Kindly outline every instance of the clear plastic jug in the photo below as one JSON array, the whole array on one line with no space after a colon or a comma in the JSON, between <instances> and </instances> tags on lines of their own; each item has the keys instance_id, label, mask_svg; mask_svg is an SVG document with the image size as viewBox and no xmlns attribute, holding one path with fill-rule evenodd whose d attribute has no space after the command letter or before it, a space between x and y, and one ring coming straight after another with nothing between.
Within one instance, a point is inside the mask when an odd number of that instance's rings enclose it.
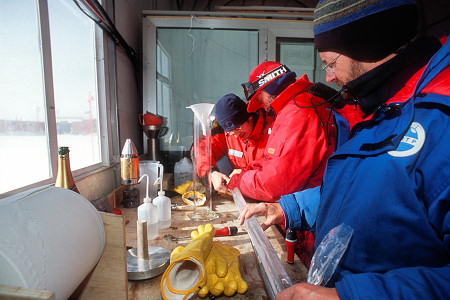
<instances>
[{"instance_id":1,"label":"clear plastic jug","mask_svg":"<svg viewBox=\"0 0 450 300\"><path fill-rule=\"evenodd\" d=\"M187 157L183 157L179 162L175 163L174 170L174 186L177 187L182 184L189 180L192 180L193 165L192 161L188 158Z\"/></svg>"}]
</instances>

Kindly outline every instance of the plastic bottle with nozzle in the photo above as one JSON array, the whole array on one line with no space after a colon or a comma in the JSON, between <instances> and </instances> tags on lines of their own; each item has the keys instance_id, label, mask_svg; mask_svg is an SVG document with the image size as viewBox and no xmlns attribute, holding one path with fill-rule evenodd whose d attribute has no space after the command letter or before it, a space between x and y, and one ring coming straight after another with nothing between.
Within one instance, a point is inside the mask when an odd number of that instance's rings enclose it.
<instances>
[{"instance_id":1,"label":"plastic bottle with nozzle","mask_svg":"<svg viewBox=\"0 0 450 300\"><path fill-rule=\"evenodd\" d=\"M159 175L157 180L156 180L155 184L160 183L160 189L157 197L153 199L153 203L157 206L158 210L158 229L164 229L170 227L171 223L171 199L166 196L162 186L164 167L161 165L158 166L159 171Z\"/></svg>"},{"instance_id":2,"label":"plastic bottle with nozzle","mask_svg":"<svg viewBox=\"0 0 450 300\"><path fill-rule=\"evenodd\" d=\"M138 208L138 220L147 221L147 236L148 240L155 239L158 235L158 207L152 203L151 199L148 195L149 185L149 179L147 174L143 174L139 180L139 182L145 177L147 177L146 197L145 197L143 202Z\"/></svg>"}]
</instances>

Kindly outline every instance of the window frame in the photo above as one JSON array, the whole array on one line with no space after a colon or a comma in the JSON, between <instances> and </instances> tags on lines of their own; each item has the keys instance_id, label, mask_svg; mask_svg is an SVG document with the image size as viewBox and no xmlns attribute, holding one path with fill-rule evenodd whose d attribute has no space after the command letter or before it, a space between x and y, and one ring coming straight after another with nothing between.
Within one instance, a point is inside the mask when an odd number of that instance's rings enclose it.
<instances>
[{"instance_id":1,"label":"window frame","mask_svg":"<svg viewBox=\"0 0 450 300\"><path fill-rule=\"evenodd\" d=\"M268 60L276 60L277 38L294 38L313 39L313 24L311 20L297 20L234 18L227 17L226 15L214 14L214 18L208 15L168 15L164 12L152 11L144 11L143 30L143 111L157 113L157 28L164 28L189 29L249 30L258 32L258 59L259 63ZM144 144L144 152L147 152L146 145Z\"/></svg>"},{"instance_id":2,"label":"window frame","mask_svg":"<svg viewBox=\"0 0 450 300\"><path fill-rule=\"evenodd\" d=\"M107 120L117 119L117 100L113 103L112 99L117 99L116 83L116 67L114 58L116 53L114 42L110 40L100 27L94 24L94 32L96 59L96 81L99 121L100 149L100 162L77 170L71 170L76 180L106 169L119 162L120 154L118 149L119 145L118 122L107 122ZM48 6L47 0L36 0L36 18L38 18L38 33L41 46L40 54L42 66L43 82L46 116L45 125L47 129L47 136L49 147L49 164L51 165L52 177L40 181L8 191L0 195L0 198L26 191L42 185L54 184L57 175L58 161L57 124L56 120L54 96L51 45L51 36Z\"/></svg>"},{"instance_id":3,"label":"window frame","mask_svg":"<svg viewBox=\"0 0 450 300\"><path fill-rule=\"evenodd\" d=\"M144 11L143 32L143 76L144 80L143 89L143 111L156 112L156 84L157 80L156 75L156 63L157 55L156 46L157 40L156 29L160 27L163 28L180 28L185 29L194 28L255 30L259 33L258 56L259 62L270 60L276 60L276 41L277 37L290 38L313 38L313 25L311 21L264 19L252 19L221 17L196 16L195 21L191 20L194 16L174 16L170 17L164 15L158 16L155 11L147 12Z\"/></svg>"}]
</instances>

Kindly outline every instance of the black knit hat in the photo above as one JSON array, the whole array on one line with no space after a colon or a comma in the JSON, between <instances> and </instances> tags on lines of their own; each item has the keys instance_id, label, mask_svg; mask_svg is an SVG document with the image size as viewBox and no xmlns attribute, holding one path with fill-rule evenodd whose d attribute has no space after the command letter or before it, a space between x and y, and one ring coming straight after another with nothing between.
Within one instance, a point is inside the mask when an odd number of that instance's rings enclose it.
<instances>
[{"instance_id":1,"label":"black knit hat","mask_svg":"<svg viewBox=\"0 0 450 300\"><path fill-rule=\"evenodd\" d=\"M226 131L230 131L235 129L245 123L249 119L252 114L247 112L247 104L237 96L234 94L227 94L218 100L215 106L215 113L216 119L222 128Z\"/></svg>"},{"instance_id":2,"label":"black knit hat","mask_svg":"<svg viewBox=\"0 0 450 300\"><path fill-rule=\"evenodd\" d=\"M334 0L320 0L315 10L314 17L314 38L316 47L319 52L330 51L342 54L359 61L375 62L395 52L415 36L418 22L418 13L414 0Z\"/></svg>"}]
</instances>

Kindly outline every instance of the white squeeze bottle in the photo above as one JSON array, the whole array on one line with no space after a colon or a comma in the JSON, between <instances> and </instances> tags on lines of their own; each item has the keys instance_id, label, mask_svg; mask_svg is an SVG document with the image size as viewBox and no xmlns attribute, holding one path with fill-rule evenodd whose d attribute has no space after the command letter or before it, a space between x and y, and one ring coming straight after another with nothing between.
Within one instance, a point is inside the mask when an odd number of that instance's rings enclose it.
<instances>
[{"instance_id":1,"label":"white squeeze bottle","mask_svg":"<svg viewBox=\"0 0 450 300\"><path fill-rule=\"evenodd\" d=\"M138 183L140 183L143 178L147 176L146 196L143 202L138 208L138 220L147 221L147 230L148 240L152 240L158 236L158 210L157 206L152 203L151 199L148 195L149 185L149 179L147 174L143 174L140 179Z\"/></svg>"},{"instance_id":2,"label":"white squeeze bottle","mask_svg":"<svg viewBox=\"0 0 450 300\"><path fill-rule=\"evenodd\" d=\"M158 192L158 197L154 198L153 202L158 208L158 228L163 229L168 228L171 224L171 199L166 196L162 188L163 175L164 169L163 165L160 164L158 167L159 171L159 176L155 183L156 185L159 181L160 186L160 190Z\"/></svg>"}]
</instances>

